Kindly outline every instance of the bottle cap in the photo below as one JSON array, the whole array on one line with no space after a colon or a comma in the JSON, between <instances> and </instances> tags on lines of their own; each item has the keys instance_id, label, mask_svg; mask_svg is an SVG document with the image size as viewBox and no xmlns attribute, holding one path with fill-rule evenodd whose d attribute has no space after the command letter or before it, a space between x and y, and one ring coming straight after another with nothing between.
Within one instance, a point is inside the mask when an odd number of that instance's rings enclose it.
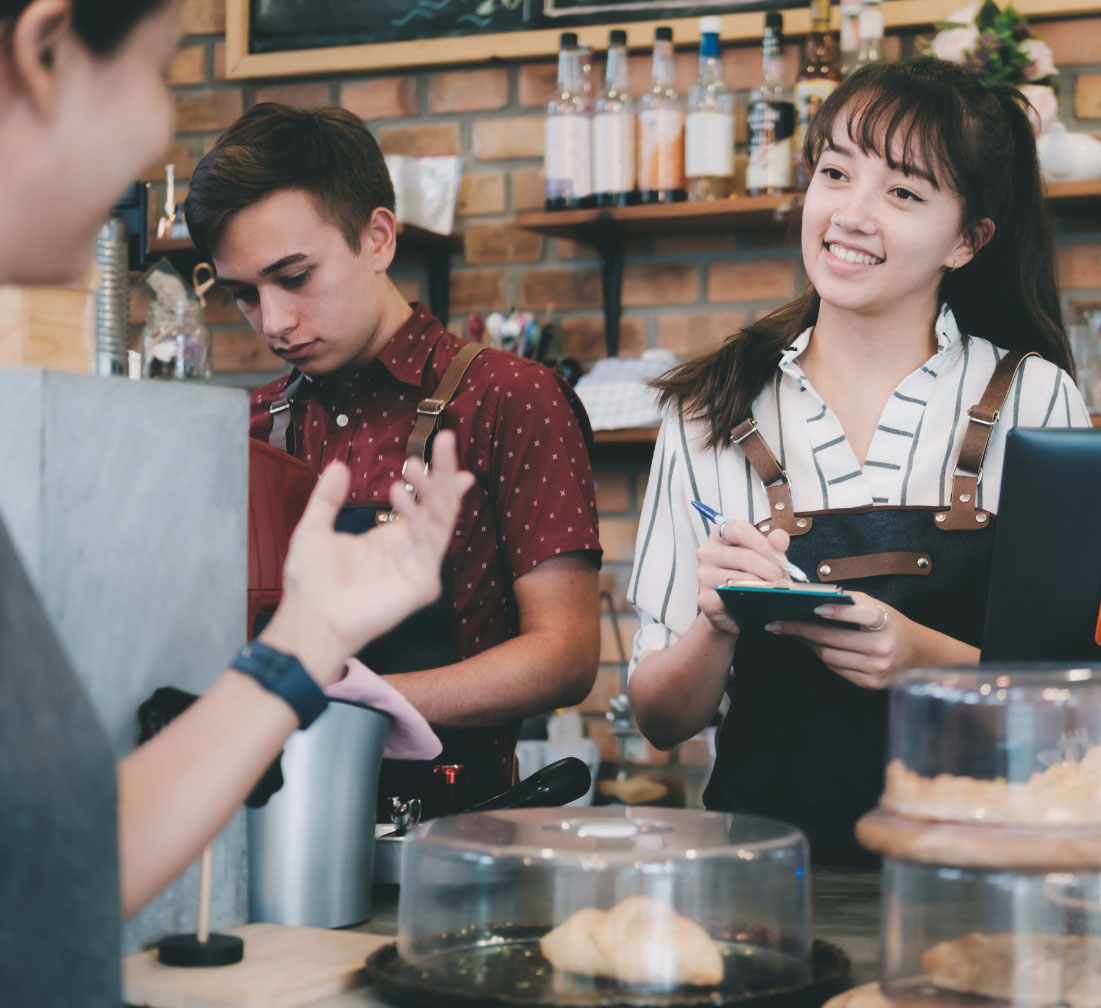
<instances>
[{"instance_id":1,"label":"bottle cap","mask_svg":"<svg viewBox=\"0 0 1101 1008\"><path fill-rule=\"evenodd\" d=\"M783 25L783 15L778 11L769 11L765 17L765 28L773 30L778 33L782 33Z\"/></svg>"},{"instance_id":2,"label":"bottle cap","mask_svg":"<svg viewBox=\"0 0 1101 1008\"><path fill-rule=\"evenodd\" d=\"M569 49L576 48L578 39L576 32L563 32L560 36L560 49Z\"/></svg>"},{"instance_id":3,"label":"bottle cap","mask_svg":"<svg viewBox=\"0 0 1101 1008\"><path fill-rule=\"evenodd\" d=\"M716 35L720 34L721 28L721 23L718 17L712 16L706 16L701 18L699 25L699 30L701 34L711 34Z\"/></svg>"},{"instance_id":4,"label":"bottle cap","mask_svg":"<svg viewBox=\"0 0 1101 1008\"><path fill-rule=\"evenodd\" d=\"M621 29L612 29L609 34L609 45L626 45L627 37L626 31Z\"/></svg>"},{"instance_id":5,"label":"bottle cap","mask_svg":"<svg viewBox=\"0 0 1101 1008\"><path fill-rule=\"evenodd\" d=\"M668 26L658 26L655 30L655 40L666 41L673 41L672 28Z\"/></svg>"}]
</instances>

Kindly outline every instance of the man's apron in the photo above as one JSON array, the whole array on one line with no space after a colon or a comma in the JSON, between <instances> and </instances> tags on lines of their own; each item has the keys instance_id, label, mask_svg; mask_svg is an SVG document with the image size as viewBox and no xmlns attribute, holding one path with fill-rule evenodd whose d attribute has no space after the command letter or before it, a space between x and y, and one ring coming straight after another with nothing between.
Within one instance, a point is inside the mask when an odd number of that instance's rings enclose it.
<instances>
[{"instance_id":1,"label":"man's apron","mask_svg":"<svg viewBox=\"0 0 1101 1008\"><path fill-rule=\"evenodd\" d=\"M814 860L838 863L868 863L875 859L858 845L852 832L856 819L876 804L883 789L887 734L887 691L859 687L829 669L804 643L748 627L739 636L727 693L731 704L718 733L716 764L703 798L707 808L756 813L796 825L808 835ZM968 411L970 420L956 465L949 508L876 507L794 514L788 480L750 418L732 432L769 496L771 515L756 526L763 531L783 527L793 536L786 556L817 581L843 584L890 605L914 621L977 647L980 643L992 556L994 515L976 507L976 492L990 432L1024 356L1012 353L1000 362L979 404Z\"/></svg>"},{"instance_id":2,"label":"man's apron","mask_svg":"<svg viewBox=\"0 0 1101 1008\"><path fill-rule=\"evenodd\" d=\"M444 746L443 752L432 761L384 760L378 786L380 821L389 821L390 797L421 799L424 818L454 812L500 792L513 784L515 744L517 725L469 728L448 728L432 725ZM368 645L356 656L371 669L383 675L440 668L462 660L454 636L449 603L442 597ZM431 443L444 409L454 395L467 368L482 346L468 343L453 360L432 396L421 400L406 453L428 462ZM295 455L292 405L302 399L300 382L291 382L283 398L270 406L276 418L269 441ZM359 534L390 518L389 506L359 506L342 509L334 525L338 531ZM461 766L459 773L439 768Z\"/></svg>"}]
</instances>

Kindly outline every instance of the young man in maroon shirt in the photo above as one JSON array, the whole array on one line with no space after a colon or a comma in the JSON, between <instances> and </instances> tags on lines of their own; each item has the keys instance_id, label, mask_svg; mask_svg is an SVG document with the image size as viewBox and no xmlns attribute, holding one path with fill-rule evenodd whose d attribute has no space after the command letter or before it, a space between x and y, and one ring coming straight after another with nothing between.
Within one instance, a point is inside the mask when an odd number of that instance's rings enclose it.
<instances>
[{"instance_id":1,"label":"young man in maroon shirt","mask_svg":"<svg viewBox=\"0 0 1101 1008\"><path fill-rule=\"evenodd\" d=\"M318 471L335 457L352 468L351 492L343 516L350 532L368 527L386 505L386 489L401 472L419 401L434 394L448 366L465 344L419 305L406 303L388 276L396 235L393 188L378 145L355 115L336 108L310 112L265 103L254 107L227 130L195 169L185 209L191 235L255 331L295 370L252 394L251 434L278 442ZM436 726L446 746L440 761L466 766L465 800L477 800L508 786L519 719L581 701L592 687L599 653L597 512L588 448L592 436L583 410L570 388L550 370L512 354L486 349L473 359L442 416L442 426L456 431L462 466L475 474L443 570L442 602L417 615L361 658L384 675ZM436 785L429 766L385 768L379 794L420 797Z\"/></svg>"}]
</instances>

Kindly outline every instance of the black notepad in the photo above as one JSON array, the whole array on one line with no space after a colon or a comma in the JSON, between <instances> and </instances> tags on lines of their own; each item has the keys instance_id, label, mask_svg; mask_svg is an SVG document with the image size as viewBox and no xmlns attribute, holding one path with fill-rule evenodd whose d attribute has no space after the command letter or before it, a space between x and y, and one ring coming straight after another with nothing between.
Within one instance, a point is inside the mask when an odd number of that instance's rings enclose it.
<instances>
[{"instance_id":1,"label":"black notepad","mask_svg":"<svg viewBox=\"0 0 1101 1008\"><path fill-rule=\"evenodd\" d=\"M816 614L813 609L822 605L852 605L854 600L837 585L789 583L783 586L767 583L754 584L730 584L718 586L717 590L727 610L743 631L760 628L771 621L794 620L824 623L841 622L826 619Z\"/></svg>"},{"instance_id":2,"label":"black notepad","mask_svg":"<svg viewBox=\"0 0 1101 1008\"><path fill-rule=\"evenodd\" d=\"M1101 429L1039 429L1015 428L1008 435L995 532L994 550L982 648L982 661L1101 661L1099 616L1101 612Z\"/></svg>"}]
</instances>

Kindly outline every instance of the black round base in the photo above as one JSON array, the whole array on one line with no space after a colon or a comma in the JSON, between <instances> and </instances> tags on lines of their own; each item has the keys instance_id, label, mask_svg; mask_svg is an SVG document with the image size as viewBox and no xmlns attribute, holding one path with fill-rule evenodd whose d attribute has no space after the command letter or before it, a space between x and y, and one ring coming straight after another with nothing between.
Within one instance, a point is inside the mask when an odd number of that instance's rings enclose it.
<instances>
[{"instance_id":1,"label":"black round base","mask_svg":"<svg viewBox=\"0 0 1101 1008\"><path fill-rule=\"evenodd\" d=\"M367 973L382 994L400 1003L425 1008L815 1008L850 986L848 957L840 948L815 939L812 945L812 977L806 981L775 973L767 955L738 955L734 944L721 943L726 971L723 987L679 987L669 991L634 988L598 978L562 991L556 983L555 971L539 952L538 939L550 926L512 926L495 929L493 941L472 945L467 942L439 954L439 960L427 968L412 965L399 957L396 942L383 946L367 958ZM463 987L447 977L462 977Z\"/></svg>"},{"instance_id":2,"label":"black round base","mask_svg":"<svg viewBox=\"0 0 1101 1008\"><path fill-rule=\"evenodd\" d=\"M230 965L241 961L243 957L243 939L231 935L211 933L205 943L199 942L197 934L173 934L158 942L158 961L165 965L181 967L206 967Z\"/></svg>"}]
</instances>

